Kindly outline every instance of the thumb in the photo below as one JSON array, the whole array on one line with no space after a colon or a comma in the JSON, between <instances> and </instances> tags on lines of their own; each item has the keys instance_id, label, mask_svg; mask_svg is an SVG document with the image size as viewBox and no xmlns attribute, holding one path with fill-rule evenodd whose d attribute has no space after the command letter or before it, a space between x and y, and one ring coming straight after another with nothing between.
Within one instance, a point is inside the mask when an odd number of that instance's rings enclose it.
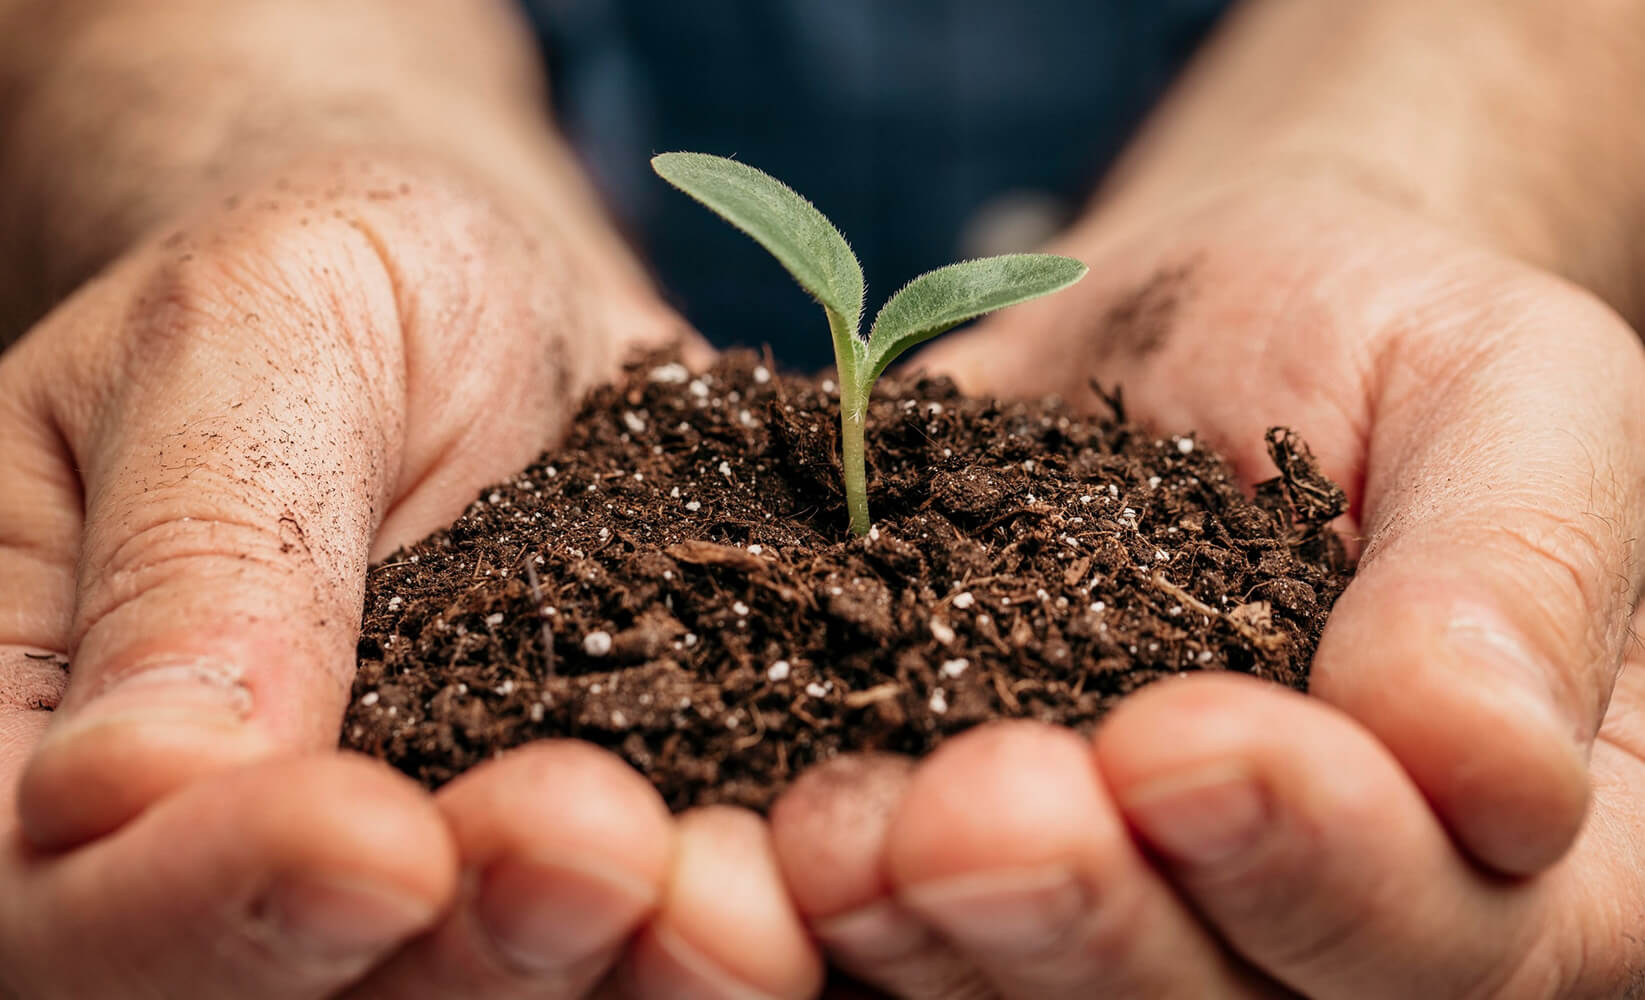
<instances>
[{"instance_id":1,"label":"thumb","mask_svg":"<svg viewBox=\"0 0 1645 1000\"><path fill-rule=\"evenodd\" d=\"M85 519L75 594L69 687L20 783L19 814L27 838L39 848L62 848L101 836L193 776L282 751L333 745L349 686L368 548L395 474L404 394L398 381L400 341L393 284L367 238L352 226L339 222L222 242L153 267L125 266L35 331L94 374L85 392L64 393L55 417L83 479Z\"/></svg>"},{"instance_id":2,"label":"thumb","mask_svg":"<svg viewBox=\"0 0 1645 1000\"><path fill-rule=\"evenodd\" d=\"M1645 534L1645 364L1633 333L1596 302L1538 283L1535 298L1509 292L1461 325L1400 338L1383 363L1368 456L1364 520L1367 539L1358 575L1334 610L1316 659L1312 690L1365 724L1392 750L1464 847L1486 865L1514 875L1539 871L1563 854L1582 825L1588 793L1586 757L1604 715L1625 647L1628 617L1640 592L1640 540Z\"/></svg>"}]
</instances>

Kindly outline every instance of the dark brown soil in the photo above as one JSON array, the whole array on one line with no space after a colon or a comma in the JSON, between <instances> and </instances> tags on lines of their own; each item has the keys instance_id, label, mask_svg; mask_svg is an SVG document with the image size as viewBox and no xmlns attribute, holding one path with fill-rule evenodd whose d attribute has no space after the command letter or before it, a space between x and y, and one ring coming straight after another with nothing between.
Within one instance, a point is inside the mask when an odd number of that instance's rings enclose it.
<instances>
[{"instance_id":1,"label":"dark brown soil","mask_svg":"<svg viewBox=\"0 0 1645 1000\"><path fill-rule=\"evenodd\" d=\"M1158 438L1126 422L1117 395L1107 416L1085 417L1057 405L965 399L946 380L882 380L869 416L870 494L876 529L868 538L849 538L835 448L838 397L830 382L776 376L753 355L736 354L700 378L663 359L592 395L563 448L482 495L455 525L372 569L345 745L385 758L429 787L526 740L571 736L611 747L649 777L673 808L724 801L762 808L806 766L860 748L922 755L947 736L994 717L1030 717L1088 730L1127 691L1182 670L1239 670L1300 689L1326 615L1350 569L1328 522L1344 509L1343 493L1319 474L1304 446L1285 430L1270 431L1269 447L1282 474L1246 497L1222 461L1188 437Z\"/></svg>"}]
</instances>

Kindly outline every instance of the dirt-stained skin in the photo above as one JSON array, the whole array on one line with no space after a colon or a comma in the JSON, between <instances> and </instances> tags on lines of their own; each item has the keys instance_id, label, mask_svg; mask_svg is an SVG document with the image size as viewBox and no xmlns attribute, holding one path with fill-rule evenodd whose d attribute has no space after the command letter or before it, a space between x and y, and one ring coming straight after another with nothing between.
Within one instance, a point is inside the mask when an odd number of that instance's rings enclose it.
<instances>
[{"instance_id":1,"label":"dirt-stained skin","mask_svg":"<svg viewBox=\"0 0 1645 1000\"><path fill-rule=\"evenodd\" d=\"M1177 264L1163 266L1144 281L1114 299L1112 304L1096 318L1087 339L1091 346L1090 363L1097 364L1118 360L1141 361L1159 352L1167 344L1182 305L1193 293L1200 265L1196 257Z\"/></svg>"},{"instance_id":2,"label":"dirt-stained skin","mask_svg":"<svg viewBox=\"0 0 1645 1000\"><path fill-rule=\"evenodd\" d=\"M153 692L168 684L209 688L258 739L328 746L348 692L366 563L373 557L450 519L471 496L472 486L516 468L562 431L580 393L612 371L628 343L656 329L618 295L570 294L573 287L604 287L583 253L488 178L434 157L389 156L361 148L298 160L176 219L80 290L6 352L0 371L0 465L21 471L0 496L0 579L32 599L0 622L0 741L31 742L54 710L57 726L118 690ZM41 762L26 789L73 790ZM0 767L0 792L18 780L15 767ZM94 824L105 825L126 808L111 802ZM91 755L58 762L70 771L92 764ZM199 755L184 755L164 766L187 769Z\"/></svg>"}]
</instances>

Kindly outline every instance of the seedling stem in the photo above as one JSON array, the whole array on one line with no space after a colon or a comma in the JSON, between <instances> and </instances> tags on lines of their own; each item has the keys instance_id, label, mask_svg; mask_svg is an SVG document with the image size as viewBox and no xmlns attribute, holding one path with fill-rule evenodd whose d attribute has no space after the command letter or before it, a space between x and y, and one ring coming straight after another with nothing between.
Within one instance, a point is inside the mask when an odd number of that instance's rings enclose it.
<instances>
[{"instance_id":1,"label":"seedling stem","mask_svg":"<svg viewBox=\"0 0 1645 1000\"><path fill-rule=\"evenodd\" d=\"M839 377L842 471L851 532L861 536L870 531L866 484L864 424L871 388L887 366L907 349L981 315L1057 291L1081 279L1088 269L1077 260L1050 254L1014 254L955 263L914 278L883 305L865 338L860 332L865 288L860 265L843 236L811 203L769 175L734 160L697 153L667 153L654 157L651 164L660 176L717 213L765 247L824 308L829 321Z\"/></svg>"}]
</instances>

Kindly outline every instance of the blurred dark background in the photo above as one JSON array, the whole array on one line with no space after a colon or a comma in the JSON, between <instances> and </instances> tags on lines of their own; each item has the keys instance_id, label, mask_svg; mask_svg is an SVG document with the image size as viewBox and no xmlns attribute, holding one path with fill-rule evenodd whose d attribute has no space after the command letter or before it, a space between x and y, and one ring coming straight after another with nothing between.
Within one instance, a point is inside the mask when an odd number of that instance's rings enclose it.
<instances>
[{"instance_id":1,"label":"blurred dark background","mask_svg":"<svg viewBox=\"0 0 1645 1000\"><path fill-rule=\"evenodd\" d=\"M778 176L812 201L842 229L863 262L869 288L866 321L890 293L916 274L964 257L1029 248L1072 217L1106 166L1226 8L1227 0L612 0L525 0L546 52L559 118L624 225L686 317L719 346L771 344L785 364L811 370L833 362L822 312L756 244L653 176L647 161L654 152L685 149L733 156Z\"/></svg>"}]
</instances>

